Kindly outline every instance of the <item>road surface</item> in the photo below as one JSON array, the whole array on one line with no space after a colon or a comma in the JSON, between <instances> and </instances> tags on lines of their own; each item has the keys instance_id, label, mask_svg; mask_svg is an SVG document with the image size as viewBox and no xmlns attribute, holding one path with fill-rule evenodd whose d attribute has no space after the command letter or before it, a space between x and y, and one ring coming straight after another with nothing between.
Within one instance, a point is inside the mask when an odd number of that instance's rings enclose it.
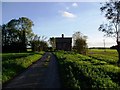
<instances>
[{"instance_id":1,"label":"road surface","mask_svg":"<svg viewBox=\"0 0 120 90\"><path fill-rule=\"evenodd\" d=\"M44 56L29 68L24 72L20 74L20 75L16 77L9 83L4 87L3 88L3 89L7 89L9 88L13 89L13 88L15 89L22 88L20 89L25 88L35 89L42 88L59 88L61 87L60 82L60 80L59 75L57 62L55 57L52 53L48 52L46 52ZM47 60L49 61L46 61Z\"/></svg>"}]
</instances>

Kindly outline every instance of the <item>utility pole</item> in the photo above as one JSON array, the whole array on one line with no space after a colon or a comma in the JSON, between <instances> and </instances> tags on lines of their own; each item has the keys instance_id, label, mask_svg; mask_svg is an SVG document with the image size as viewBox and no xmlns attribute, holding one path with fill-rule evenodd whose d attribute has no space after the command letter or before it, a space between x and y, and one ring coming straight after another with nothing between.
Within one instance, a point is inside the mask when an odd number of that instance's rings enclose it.
<instances>
[{"instance_id":1,"label":"utility pole","mask_svg":"<svg viewBox=\"0 0 120 90\"><path fill-rule=\"evenodd\" d=\"M104 47L104 52L106 52L105 45L105 39L103 39Z\"/></svg>"}]
</instances>

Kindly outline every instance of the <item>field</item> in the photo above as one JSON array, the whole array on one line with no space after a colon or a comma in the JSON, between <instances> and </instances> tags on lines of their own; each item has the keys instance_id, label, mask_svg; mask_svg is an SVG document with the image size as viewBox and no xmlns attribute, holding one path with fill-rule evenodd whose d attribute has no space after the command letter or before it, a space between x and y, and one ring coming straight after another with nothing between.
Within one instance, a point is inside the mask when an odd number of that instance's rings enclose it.
<instances>
[{"instance_id":1,"label":"field","mask_svg":"<svg viewBox=\"0 0 120 90\"><path fill-rule=\"evenodd\" d=\"M108 63L112 64L116 64L116 63L118 59L118 55L116 50L112 50L108 49L104 50L105 49L90 49L88 53L88 56L94 58L94 59L98 59L102 61L106 61Z\"/></svg>"},{"instance_id":2,"label":"field","mask_svg":"<svg viewBox=\"0 0 120 90\"><path fill-rule=\"evenodd\" d=\"M55 52L55 54L58 60L60 70L60 74L62 81L62 87L68 88L66 87L75 88L82 88L80 89L89 88L119 88L120 90L120 80L119 82L120 66L119 68L116 64L118 58L117 57L117 52L115 50L111 50L107 49L106 51L102 50L100 50L90 49L87 55L83 55L72 52L62 52L64 51Z\"/></svg>"},{"instance_id":3,"label":"field","mask_svg":"<svg viewBox=\"0 0 120 90\"><path fill-rule=\"evenodd\" d=\"M30 52L26 53L3 53L2 56L2 83L4 83L8 81L16 75L27 68L33 63L39 59L40 57L41 59L41 57L44 53L45 52L35 53Z\"/></svg>"}]
</instances>

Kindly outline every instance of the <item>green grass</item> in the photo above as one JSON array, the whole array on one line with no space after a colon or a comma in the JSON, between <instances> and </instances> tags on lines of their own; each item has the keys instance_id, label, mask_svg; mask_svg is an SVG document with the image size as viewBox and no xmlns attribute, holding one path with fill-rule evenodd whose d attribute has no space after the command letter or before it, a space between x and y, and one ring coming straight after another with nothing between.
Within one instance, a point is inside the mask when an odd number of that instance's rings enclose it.
<instances>
[{"instance_id":1,"label":"green grass","mask_svg":"<svg viewBox=\"0 0 120 90\"><path fill-rule=\"evenodd\" d=\"M2 53L1 57L2 55L2 58L3 61L10 59L20 58L24 57L35 54L33 53L28 53L30 52L26 53Z\"/></svg>"},{"instance_id":2,"label":"green grass","mask_svg":"<svg viewBox=\"0 0 120 90\"><path fill-rule=\"evenodd\" d=\"M101 54L110 55L119 56L117 54L117 50L111 49L89 49L88 52L90 54Z\"/></svg>"},{"instance_id":3,"label":"green grass","mask_svg":"<svg viewBox=\"0 0 120 90\"><path fill-rule=\"evenodd\" d=\"M118 60L118 55L116 50L105 49L107 50L105 52L104 49L99 49L101 50L97 49L90 49L88 53L88 57L89 56L96 59L103 61L107 61L105 62L112 64L116 64Z\"/></svg>"},{"instance_id":4,"label":"green grass","mask_svg":"<svg viewBox=\"0 0 120 90\"><path fill-rule=\"evenodd\" d=\"M44 53L45 52L41 52L39 53L3 53L2 56L3 56L2 63L2 82L3 84L12 78L19 73L24 70L28 67L34 62L38 60L40 58L41 58Z\"/></svg>"},{"instance_id":5,"label":"green grass","mask_svg":"<svg viewBox=\"0 0 120 90\"><path fill-rule=\"evenodd\" d=\"M32 51L32 49L27 49L27 51Z\"/></svg>"},{"instance_id":6,"label":"green grass","mask_svg":"<svg viewBox=\"0 0 120 90\"><path fill-rule=\"evenodd\" d=\"M116 66L112 63L110 64L109 62L104 59L105 60L96 59L92 57L86 56L80 54L65 52L55 52L56 57L57 55L59 65L61 80L62 78L62 85L63 87L78 88L84 89L85 88L116 88L120 88L119 73L120 75L120 67ZM98 50L97 53L101 54L101 51ZM109 52L111 53L110 50ZM114 52L113 50L112 52Z\"/></svg>"}]
</instances>

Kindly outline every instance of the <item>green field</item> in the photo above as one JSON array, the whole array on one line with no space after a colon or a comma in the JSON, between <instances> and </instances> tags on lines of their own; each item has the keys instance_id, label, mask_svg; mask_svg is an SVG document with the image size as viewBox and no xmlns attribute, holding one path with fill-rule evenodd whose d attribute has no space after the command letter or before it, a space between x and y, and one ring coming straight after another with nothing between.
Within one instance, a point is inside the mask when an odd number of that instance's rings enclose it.
<instances>
[{"instance_id":1,"label":"green field","mask_svg":"<svg viewBox=\"0 0 120 90\"><path fill-rule=\"evenodd\" d=\"M108 63L112 64L116 64L118 59L118 55L116 50L112 50L108 49L104 50L105 49L90 49L88 52L88 56L94 58L94 59L98 59L102 61L106 61Z\"/></svg>"},{"instance_id":2,"label":"green field","mask_svg":"<svg viewBox=\"0 0 120 90\"><path fill-rule=\"evenodd\" d=\"M8 81L9 80L22 71L29 67L29 66L40 58L41 58L44 53L45 52L35 53L30 52L32 53L27 52L29 53L3 53L2 56L2 83L4 83Z\"/></svg>"},{"instance_id":3,"label":"green field","mask_svg":"<svg viewBox=\"0 0 120 90\"><path fill-rule=\"evenodd\" d=\"M112 57L114 54L114 56L118 56L117 51L118 50L112 49L89 49L88 51L89 55L90 53L93 54L100 54L111 55L112 53Z\"/></svg>"},{"instance_id":4,"label":"green field","mask_svg":"<svg viewBox=\"0 0 120 90\"><path fill-rule=\"evenodd\" d=\"M80 89L89 88L119 88L120 90L120 80L119 82L120 67L119 67L114 63L116 63L118 58L117 57L117 52L114 50L106 50L106 52L104 52L104 50L95 50L90 49L87 55L87 56L70 52L55 52L55 54L58 59L59 66L60 70L60 74L62 81L62 86L68 88L66 87L75 88L82 88Z\"/></svg>"}]
</instances>

